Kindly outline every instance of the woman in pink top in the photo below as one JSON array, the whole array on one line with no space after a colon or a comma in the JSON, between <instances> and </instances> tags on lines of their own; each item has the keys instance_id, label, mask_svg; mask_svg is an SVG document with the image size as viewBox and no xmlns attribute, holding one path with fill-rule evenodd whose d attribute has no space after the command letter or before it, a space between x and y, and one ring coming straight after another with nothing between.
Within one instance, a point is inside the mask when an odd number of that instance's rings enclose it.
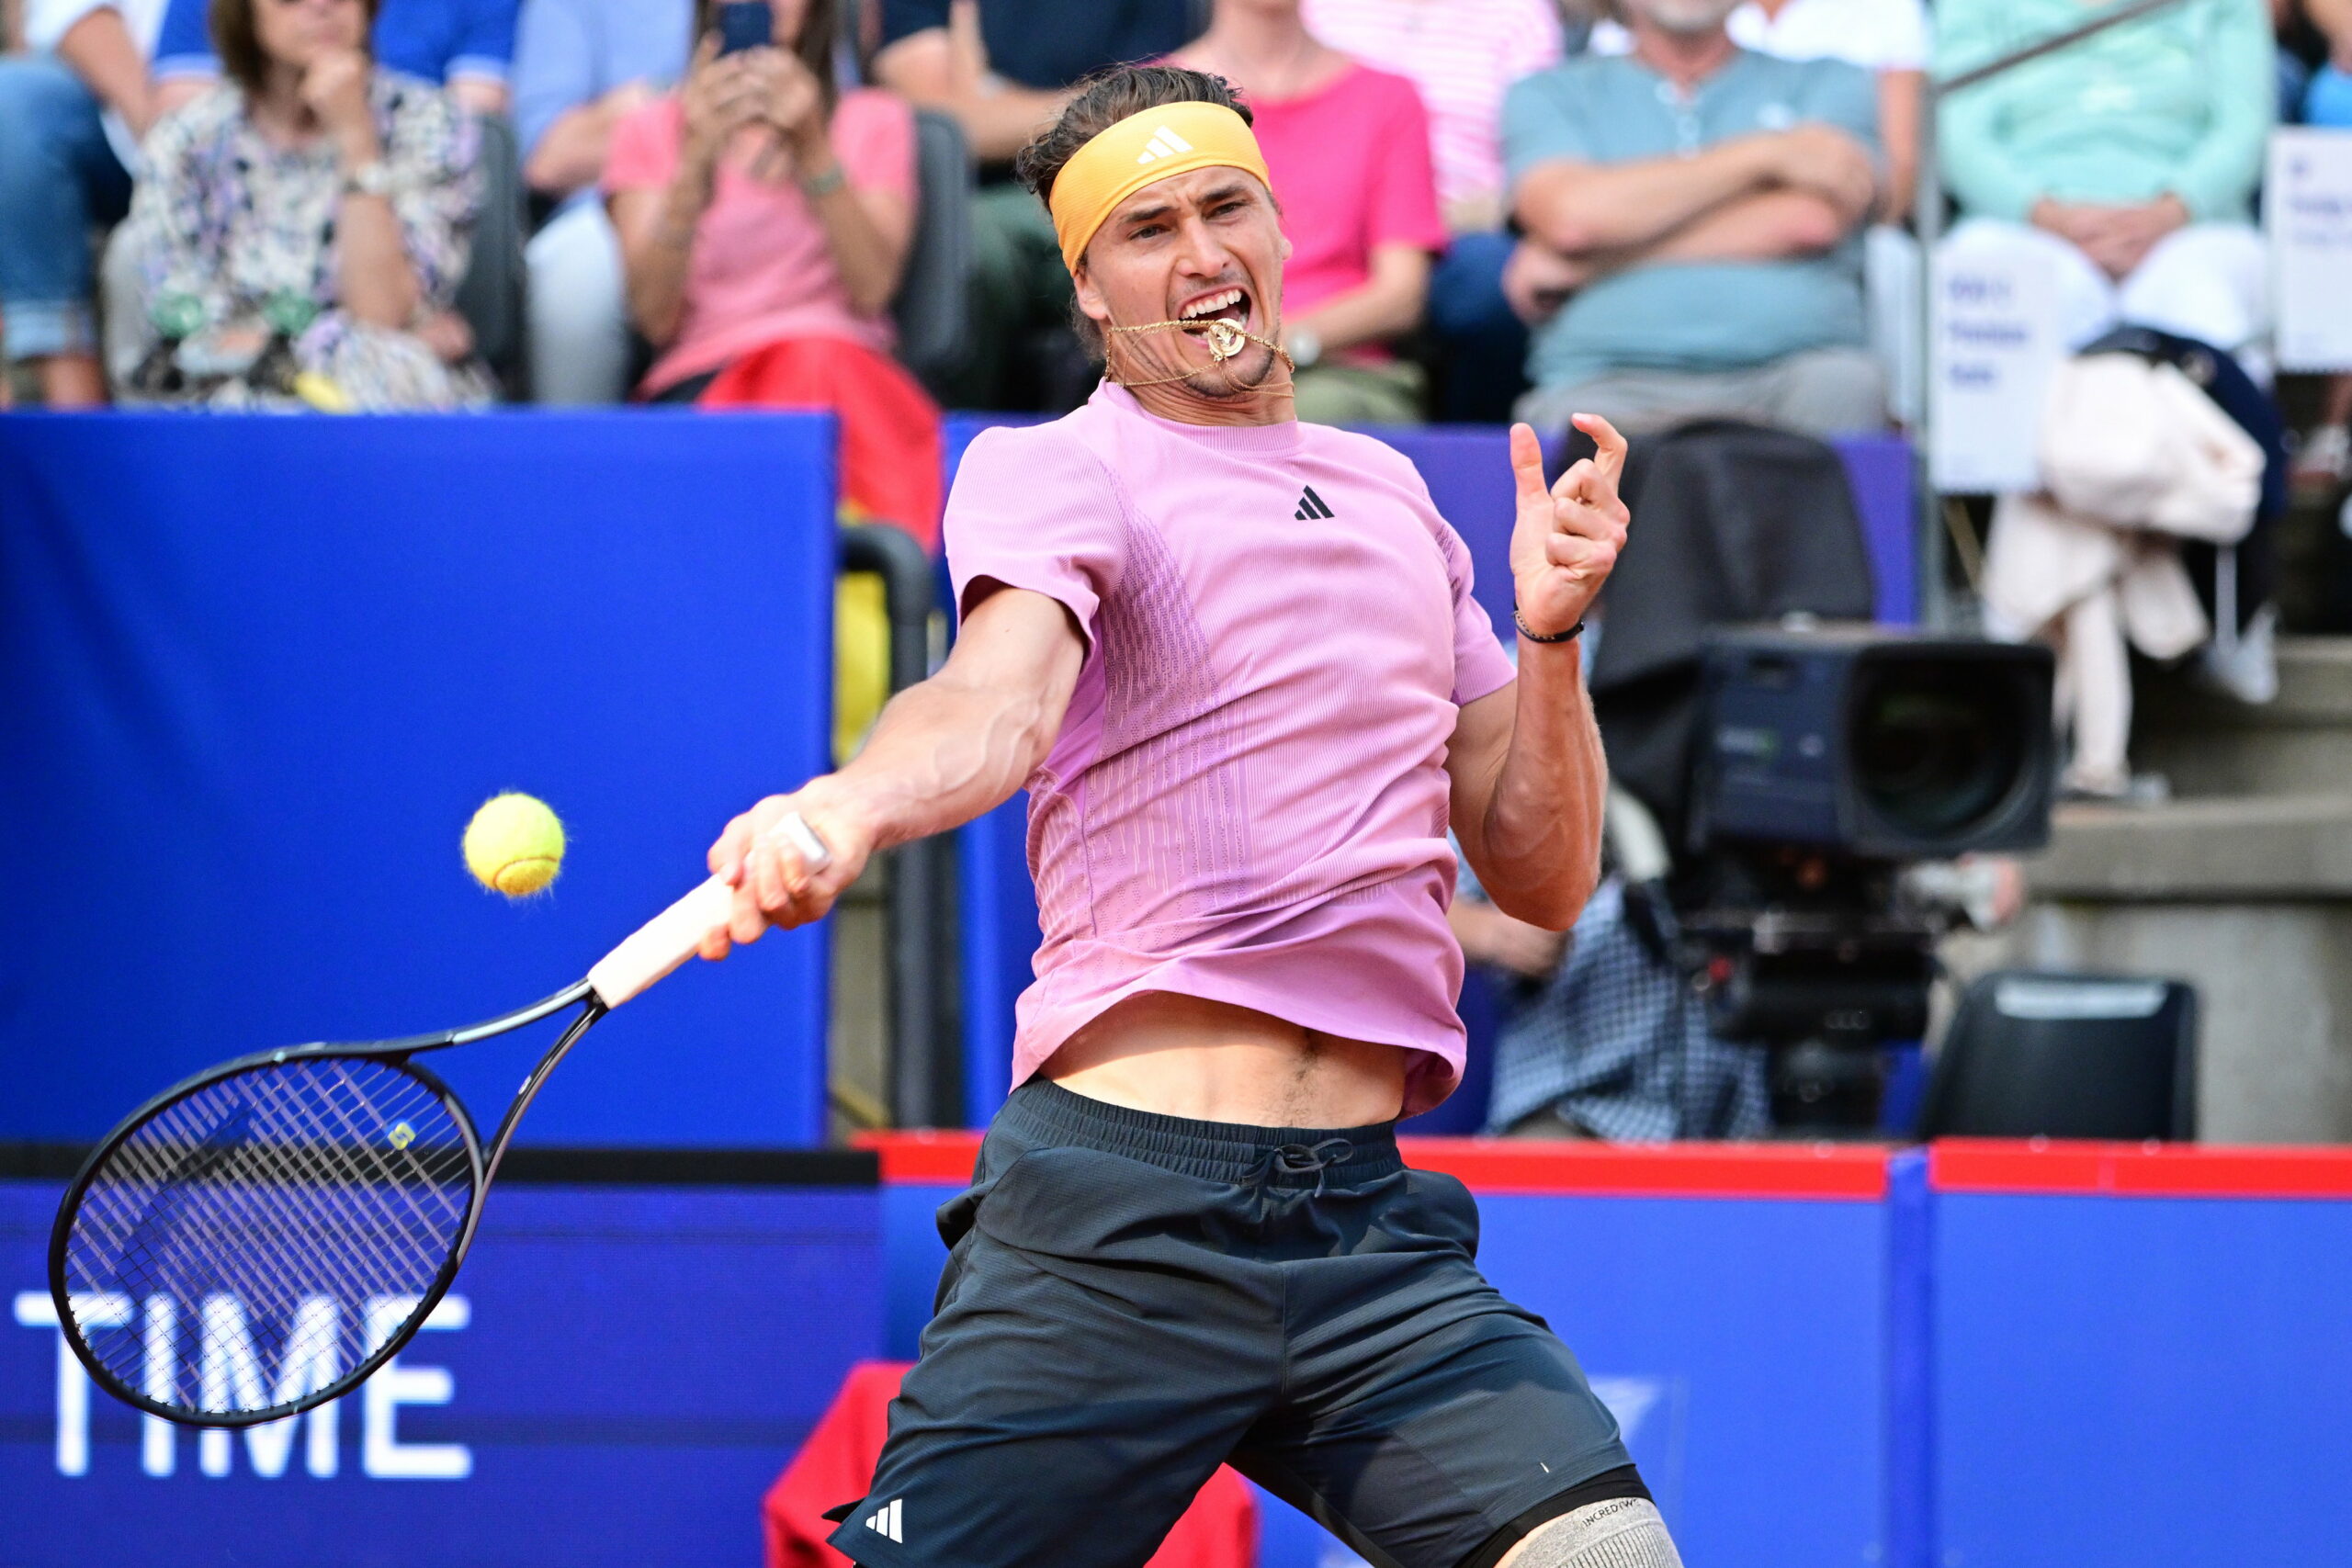
<instances>
[{"instance_id":1,"label":"woman in pink top","mask_svg":"<svg viewBox=\"0 0 2352 1568\"><path fill-rule=\"evenodd\" d=\"M1441 355L1438 418L1455 422L1504 423L1525 385L1528 332L1503 291L1504 270L1515 242L1506 226L1500 111L1505 92L1517 79L1555 64L1563 55L1562 15L1555 0L1304 0L1305 23L1319 39L1361 62L1412 80L1429 111L1439 199L1452 241L1430 277L1428 327Z\"/></svg>"},{"instance_id":2,"label":"woman in pink top","mask_svg":"<svg viewBox=\"0 0 2352 1568\"><path fill-rule=\"evenodd\" d=\"M1296 363L1296 417L1329 424L1418 423L1425 417L1425 378L1419 366L1396 359L1391 344L1421 323L1433 257L1447 243L1434 186L1428 116L1411 82L1358 63L1318 42L1303 26L1299 0L1216 0L1207 33L1171 58L1173 62L1224 77L1249 104L1293 251L1284 271L1284 345Z\"/></svg>"},{"instance_id":3,"label":"woman in pink top","mask_svg":"<svg viewBox=\"0 0 2352 1568\"><path fill-rule=\"evenodd\" d=\"M916 200L912 111L895 96L874 89L836 90L831 69L839 26L835 0L770 0L775 46L718 55L713 0L698 0L695 26L703 35L682 90L637 109L615 128L604 182L621 243L630 320L659 353L639 395L658 401L832 407L842 418L842 494L854 508L901 523L927 542L936 535L937 410L894 358L888 314L913 231ZM926 476L910 457L927 446L935 455Z\"/></svg>"}]
</instances>

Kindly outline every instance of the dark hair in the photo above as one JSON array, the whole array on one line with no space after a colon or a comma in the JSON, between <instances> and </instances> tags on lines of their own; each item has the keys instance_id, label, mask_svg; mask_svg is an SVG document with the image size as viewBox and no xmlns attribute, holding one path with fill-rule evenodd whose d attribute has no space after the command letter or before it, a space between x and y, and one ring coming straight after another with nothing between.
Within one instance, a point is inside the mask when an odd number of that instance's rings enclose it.
<instances>
[{"instance_id":1,"label":"dark hair","mask_svg":"<svg viewBox=\"0 0 2352 1568\"><path fill-rule=\"evenodd\" d=\"M259 96L266 85L268 59L260 46L254 14L255 5L266 0L210 0L208 14L209 31L215 50L228 76L243 87L249 96ZM361 0L370 32L380 6L380 0ZM360 46L364 51L372 51L365 36Z\"/></svg>"},{"instance_id":2,"label":"dark hair","mask_svg":"<svg viewBox=\"0 0 2352 1568\"><path fill-rule=\"evenodd\" d=\"M830 118L837 105L838 93L835 57L840 33L840 0L805 0L799 30L793 51L817 81L826 116ZM689 51L717 25L716 14L721 0L696 0Z\"/></svg>"},{"instance_id":3,"label":"dark hair","mask_svg":"<svg viewBox=\"0 0 2352 1568\"><path fill-rule=\"evenodd\" d=\"M1067 163L1094 137L1125 118L1152 109L1187 102L1209 103L1235 110L1247 125L1253 121L1251 111L1221 76L1170 65L1126 65L1112 67L1085 78L1055 123L1026 144L1015 157L1015 175L1039 200L1049 203L1055 181Z\"/></svg>"}]
</instances>

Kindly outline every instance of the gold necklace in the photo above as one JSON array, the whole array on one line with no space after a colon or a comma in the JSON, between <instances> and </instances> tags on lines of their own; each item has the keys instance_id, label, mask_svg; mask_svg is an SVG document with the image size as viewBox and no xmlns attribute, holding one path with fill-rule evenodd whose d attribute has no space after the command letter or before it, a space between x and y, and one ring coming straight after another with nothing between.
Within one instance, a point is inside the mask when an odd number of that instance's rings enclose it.
<instances>
[{"instance_id":1,"label":"gold necklace","mask_svg":"<svg viewBox=\"0 0 2352 1568\"><path fill-rule=\"evenodd\" d=\"M1236 323L1219 317L1190 321L1165 321L1145 324L1110 327L1109 332L1114 336L1170 330L1204 335L1211 356L1211 366L1202 368L1213 368L1238 355L1247 343L1255 343L1271 350L1283 364L1287 379L1295 377L1295 364L1291 355L1277 342L1247 331ZM1189 379L1199 369L1190 369L1170 376L1140 380L1127 380L1110 369L1106 350L1106 372L1116 384L1129 388L1167 384ZM1295 395L1288 385L1264 390L1283 396Z\"/></svg>"}]
</instances>

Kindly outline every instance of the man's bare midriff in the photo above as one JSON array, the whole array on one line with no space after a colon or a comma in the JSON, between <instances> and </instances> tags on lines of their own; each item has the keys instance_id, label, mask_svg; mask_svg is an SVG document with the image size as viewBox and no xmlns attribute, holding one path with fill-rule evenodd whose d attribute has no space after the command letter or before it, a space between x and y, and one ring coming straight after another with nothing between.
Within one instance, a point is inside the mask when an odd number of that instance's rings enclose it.
<instances>
[{"instance_id":1,"label":"man's bare midriff","mask_svg":"<svg viewBox=\"0 0 2352 1568\"><path fill-rule=\"evenodd\" d=\"M1123 1107L1183 1118L1268 1127L1343 1128L1393 1120L1402 1108L1408 1053L1399 1047L1317 1032L1252 1010L1173 993L1148 992L1126 998L1101 1014L1061 1045L1041 1072L1071 1091Z\"/></svg>"}]
</instances>

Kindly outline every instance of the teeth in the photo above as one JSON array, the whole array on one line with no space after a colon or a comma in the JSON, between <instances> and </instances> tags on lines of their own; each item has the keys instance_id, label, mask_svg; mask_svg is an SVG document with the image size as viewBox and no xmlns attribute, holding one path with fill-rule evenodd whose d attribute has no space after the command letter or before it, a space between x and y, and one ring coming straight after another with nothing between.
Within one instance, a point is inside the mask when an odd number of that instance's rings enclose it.
<instances>
[{"instance_id":1,"label":"teeth","mask_svg":"<svg viewBox=\"0 0 2352 1568\"><path fill-rule=\"evenodd\" d=\"M1219 295L1209 297L1185 309L1182 319L1188 320L1196 319L1241 302L1244 295L1240 289L1235 288Z\"/></svg>"}]
</instances>

